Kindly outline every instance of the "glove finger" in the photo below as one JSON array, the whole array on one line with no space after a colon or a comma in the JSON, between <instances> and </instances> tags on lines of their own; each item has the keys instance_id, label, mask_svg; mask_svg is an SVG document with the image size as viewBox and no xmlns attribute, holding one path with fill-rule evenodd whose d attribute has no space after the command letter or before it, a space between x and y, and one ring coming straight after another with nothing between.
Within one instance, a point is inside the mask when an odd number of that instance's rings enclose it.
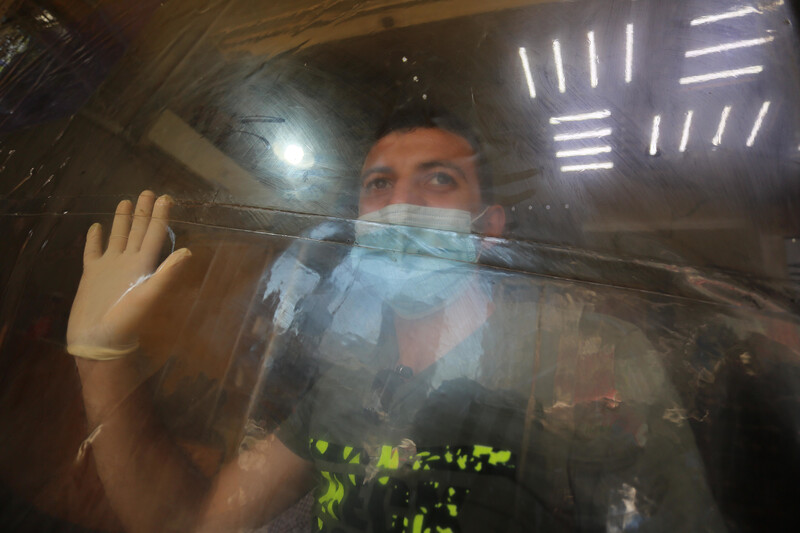
<instances>
[{"instance_id":1,"label":"glove finger","mask_svg":"<svg viewBox=\"0 0 800 533\"><path fill-rule=\"evenodd\" d=\"M155 200L155 195L152 191L146 190L140 194L137 204L127 246L125 252L138 252L141 246L148 227L149 226Z\"/></svg>"},{"instance_id":2,"label":"glove finger","mask_svg":"<svg viewBox=\"0 0 800 533\"><path fill-rule=\"evenodd\" d=\"M114 219L111 230L107 252L117 254L124 251L128 241L131 225L131 214L133 207L132 203L128 200L123 200L117 206Z\"/></svg>"},{"instance_id":3,"label":"glove finger","mask_svg":"<svg viewBox=\"0 0 800 533\"><path fill-rule=\"evenodd\" d=\"M103 249L102 244L102 226L98 223L94 223L89 229L87 233L86 242L84 250L84 264L91 261L98 259L102 256Z\"/></svg>"},{"instance_id":4,"label":"glove finger","mask_svg":"<svg viewBox=\"0 0 800 533\"><path fill-rule=\"evenodd\" d=\"M141 247L142 252L156 258L160 252L166 236L169 213L171 207L173 203L173 199L167 195L163 195L156 201L150 223L143 241Z\"/></svg>"}]
</instances>

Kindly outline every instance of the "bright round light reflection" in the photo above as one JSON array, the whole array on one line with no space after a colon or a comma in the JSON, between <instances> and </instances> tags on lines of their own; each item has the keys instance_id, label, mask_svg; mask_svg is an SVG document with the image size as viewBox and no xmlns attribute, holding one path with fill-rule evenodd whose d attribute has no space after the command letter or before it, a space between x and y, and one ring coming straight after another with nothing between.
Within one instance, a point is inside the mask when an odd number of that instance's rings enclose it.
<instances>
[{"instance_id":1,"label":"bright round light reflection","mask_svg":"<svg viewBox=\"0 0 800 533\"><path fill-rule=\"evenodd\" d=\"M285 148L284 153L284 159L289 163L293 165L297 165L301 163L303 159L305 154L303 148L296 144L290 144Z\"/></svg>"}]
</instances>

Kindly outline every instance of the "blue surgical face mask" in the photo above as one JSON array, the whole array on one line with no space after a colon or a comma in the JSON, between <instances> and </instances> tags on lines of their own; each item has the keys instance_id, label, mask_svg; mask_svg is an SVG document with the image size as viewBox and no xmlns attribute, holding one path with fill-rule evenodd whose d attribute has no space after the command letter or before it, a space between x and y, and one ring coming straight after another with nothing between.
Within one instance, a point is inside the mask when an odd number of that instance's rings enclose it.
<instances>
[{"instance_id":1,"label":"blue surgical face mask","mask_svg":"<svg viewBox=\"0 0 800 533\"><path fill-rule=\"evenodd\" d=\"M474 221L470 212L464 210L430 207L407 204L393 204L360 217L355 226L356 242L353 257L360 281L369 291L386 302L401 316L407 318L423 317L443 308L459 296L474 273L473 263L478 259L478 245L470 230Z\"/></svg>"}]
</instances>

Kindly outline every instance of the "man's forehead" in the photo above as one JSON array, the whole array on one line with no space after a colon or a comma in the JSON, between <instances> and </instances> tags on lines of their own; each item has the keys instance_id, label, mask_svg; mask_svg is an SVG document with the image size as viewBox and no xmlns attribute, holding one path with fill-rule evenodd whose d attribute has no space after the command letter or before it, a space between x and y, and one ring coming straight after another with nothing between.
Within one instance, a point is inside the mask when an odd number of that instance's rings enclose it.
<instances>
[{"instance_id":1,"label":"man's forehead","mask_svg":"<svg viewBox=\"0 0 800 533\"><path fill-rule=\"evenodd\" d=\"M372 146L365 160L364 168L377 164L393 163L393 161L423 163L427 161L447 160L469 165L476 156L474 149L466 139L457 134L437 128L419 128L411 130L391 132L380 139Z\"/></svg>"}]
</instances>

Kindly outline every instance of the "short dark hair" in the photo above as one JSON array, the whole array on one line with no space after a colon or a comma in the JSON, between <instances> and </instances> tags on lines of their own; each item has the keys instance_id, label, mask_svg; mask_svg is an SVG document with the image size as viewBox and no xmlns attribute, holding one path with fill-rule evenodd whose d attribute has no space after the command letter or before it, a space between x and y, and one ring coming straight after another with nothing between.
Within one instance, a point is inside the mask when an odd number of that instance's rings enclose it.
<instances>
[{"instance_id":1,"label":"short dark hair","mask_svg":"<svg viewBox=\"0 0 800 533\"><path fill-rule=\"evenodd\" d=\"M444 109L430 106L404 106L389 113L376 132L374 139L374 143L394 132L408 132L418 129L440 129L458 135L467 141L476 155L476 168L480 191L480 196L484 205L491 205L493 201L493 185L492 176L482 148L481 142L473 129L455 115Z\"/></svg>"}]
</instances>

